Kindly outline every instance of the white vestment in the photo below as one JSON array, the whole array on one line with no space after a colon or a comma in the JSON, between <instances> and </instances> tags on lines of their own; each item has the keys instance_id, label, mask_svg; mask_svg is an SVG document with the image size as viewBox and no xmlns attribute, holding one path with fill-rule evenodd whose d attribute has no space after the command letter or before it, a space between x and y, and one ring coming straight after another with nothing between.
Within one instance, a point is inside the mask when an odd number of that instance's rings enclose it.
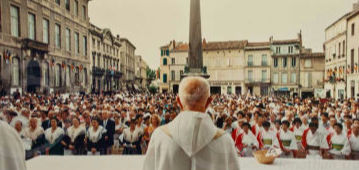
<instances>
[{"instance_id":1,"label":"white vestment","mask_svg":"<svg viewBox=\"0 0 359 170\"><path fill-rule=\"evenodd\" d=\"M0 170L26 170L25 157L25 150L22 142L19 135L17 133L14 129L4 122L0 120Z\"/></svg>"},{"instance_id":2,"label":"white vestment","mask_svg":"<svg viewBox=\"0 0 359 170\"><path fill-rule=\"evenodd\" d=\"M218 131L208 114L187 111L181 113L170 123L167 126L170 136L163 131L162 128L157 128L153 134L148 148L143 168L143 170L239 170L239 164L238 159L232 138L227 134L223 134L220 138L214 139Z\"/></svg>"}]
</instances>

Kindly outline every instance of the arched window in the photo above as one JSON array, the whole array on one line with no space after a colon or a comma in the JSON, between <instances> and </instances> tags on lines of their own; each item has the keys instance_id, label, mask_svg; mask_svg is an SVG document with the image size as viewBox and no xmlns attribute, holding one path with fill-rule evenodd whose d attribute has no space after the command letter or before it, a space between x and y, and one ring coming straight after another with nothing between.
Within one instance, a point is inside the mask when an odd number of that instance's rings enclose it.
<instances>
[{"instance_id":1,"label":"arched window","mask_svg":"<svg viewBox=\"0 0 359 170\"><path fill-rule=\"evenodd\" d=\"M43 77L43 82L44 86L49 86L49 63L47 62L46 61L43 65L43 75L42 73Z\"/></svg>"},{"instance_id":2,"label":"arched window","mask_svg":"<svg viewBox=\"0 0 359 170\"><path fill-rule=\"evenodd\" d=\"M69 87L70 87L71 83L70 74L71 76L70 71L71 71L70 68L71 70L70 66L67 66L66 71L66 86Z\"/></svg>"},{"instance_id":3,"label":"arched window","mask_svg":"<svg viewBox=\"0 0 359 170\"><path fill-rule=\"evenodd\" d=\"M20 63L19 58L15 57L12 60L12 85L15 86L19 86L20 78Z\"/></svg>"},{"instance_id":4,"label":"arched window","mask_svg":"<svg viewBox=\"0 0 359 170\"><path fill-rule=\"evenodd\" d=\"M57 64L55 68L55 85L56 87L60 87L61 85L61 65L59 64Z\"/></svg>"}]
</instances>

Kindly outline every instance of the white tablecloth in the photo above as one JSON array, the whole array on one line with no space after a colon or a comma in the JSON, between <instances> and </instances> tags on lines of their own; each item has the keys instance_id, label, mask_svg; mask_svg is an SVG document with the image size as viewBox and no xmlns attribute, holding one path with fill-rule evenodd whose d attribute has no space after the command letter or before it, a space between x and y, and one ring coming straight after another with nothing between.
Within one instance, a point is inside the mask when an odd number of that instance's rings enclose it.
<instances>
[{"instance_id":1,"label":"white tablecloth","mask_svg":"<svg viewBox=\"0 0 359 170\"><path fill-rule=\"evenodd\" d=\"M71 156L65 156L61 157L55 156L41 156L28 161L27 162L27 166L28 170L141 170L144 158L143 156L81 156L77 157ZM319 160L297 159L276 159L274 165L264 165L257 163L254 158L239 158L241 170L359 170L359 161L351 161L329 160Z\"/></svg>"}]
</instances>

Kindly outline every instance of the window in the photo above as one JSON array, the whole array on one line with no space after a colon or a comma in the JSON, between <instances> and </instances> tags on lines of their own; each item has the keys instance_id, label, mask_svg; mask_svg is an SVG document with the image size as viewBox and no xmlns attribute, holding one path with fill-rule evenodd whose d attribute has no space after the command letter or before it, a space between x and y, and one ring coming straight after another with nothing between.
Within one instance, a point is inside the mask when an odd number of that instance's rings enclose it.
<instances>
[{"instance_id":1,"label":"window","mask_svg":"<svg viewBox=\"0 0 359 170\"><path fill-rule=\"evenodd\" d=\"M49 43L49 20L45 19L43 19L43 42L47 44Z\"/></svg>"},{"instance_id":2,"label":"window","mask_svg":"<svg viewBox=\"0 0 359 170\"><path fill-rule=\"evenodd\" d=\"M88 51L87 46L87 37L85 36L83 36L83 55L86 56L87 56L87 49Z\"/></svg>"},{"instance_id":3,"label":"window","mask_svg":"<svg viewBox=\"0 0 359 170\"><path fill-rule=\"evenodd\" d=\"M75 72L75 84L78 86L80 83L80 78L79 71L79 67L76 67Z\"/></svg>"},{"instance_id":4,"label":"window","mask_svg":"<svg viewBox=\"0 0 359 170\"><path fill-rule=\"evenodd\" d=\"M20 81L20 62L19 58L15 57L12 60L12 85L15 86L19 86L20 84L19 85Z\"/></svg>"},{"instance_id":5,"label":"window","mask_svg":"<svg viewBox=\"0 0 359 170\"><path fill-rule=\"evenodd\" d=\"M169 50L167 48L166 52L166 56L169 56Z\"/></svg>"},{"instance_id":6,"label":"window","mask_svg":"<svg viewBox=\"0 0 359 170\"><path fill-rule=\"evenodd\" d=\"M75 46L75 50L76 54L79 54L80 53L79 46L79 33L75 32L74 36Z\"/></svg>"},{"instance_id":7,"label":"window","mask_svg":"<svg viewBox=\"0 0 359 170\"><path fill-rule=\"evenodd\" d=\"M248 57L248 66L253 66L253 57L254 56L250 55Z\"/></svg>"},{"instance_id":8,"label":"window","mask_svg":"<svg viewBox=\"0 0 359 170\"><path fill-rule=\"evenodd\" d=\"M288 53L291 54L293 53L293 46L288 46Z\"/></svg>"},{"instance_id":9,"label":"window","mask_svg":"<svg viewBox=\"0 0 359 170\"><path fill-rule=\"evenodd\" d=\"M267 79L267 70L262 70L262 82L265 82Z\"/></svg>"},{"instance_id":10,"label":"window","mask_svg":"<svg viewBox=\"0 0 359 170\"><path fill-rule=\"evenodd\" d=\"M292 57L292 64L291 62L292 66L292 67L296 67L296 58L294 57Z\"/></svg>"},{"instance_id":11,"label":"window","mask_svg":"<svg viewBox=\"0 0 359 170\"><path fill-rule=\"evenodd\" d=\"M70 11L70 0L65 0L65 7L67 11Z\"/></svg>"},{"instance_id":12,"label":"window","mask_svg":"<svg viewBox=\"0 0 359 170\"><path fill-rule=\"evenodd\" d=\"M57 48L61 48L61 28L59 24L55 24L55 47Z\"/></svg>"},{"instance_id":13,"label":"window","mask_svg":"<svg viewBox=\"0 0 359 170\"><path fill-rule=\"evenodd\" d=\"M83 83L85 87L88 81L87 73L87 69L85 68L84 67L83 74Z\"/></svg>"},{"instance_id":14,"label":"window","mask_svg":"<svg viewBox=\"0 0 359 170\"><path fill-rule=\"evenodd\" d=\"M97 41L97 47L99 51L101 47L101 45L100 41Z\"/></svg>"},{"instance_id":15,"label":"window","mask_svg":"<svg viewBox=\"0 0 359 170\"><path fill-rule=\"evenodd\" d=\"M304 67L309 68L313 67L312 66L312 60L310 59L306 59L305 62Z\"/></svg>"},{"instance_id":16,"label":"window","mask_svg":"<svg viewBox=\"0 0 359 170\"><path fill-rule=\"evenodd\" d=\"M32 40L35 40L36 32L36 22L35 15L30 13L28 13L28 38Z\"/></svg>"},{"instance_id":17,"label":"window","mask_svg":"<svg viewBox=\"0 0 359 170\"><path fill-rule=\"evenodd\" d=\"M70 72L71 70L70 66L67 66L66 71L66 80L65 78L66 82L67 83L65 83L67 87L70 87L71 85L71 79L70 74L71 76Z\"/></svg>"},{"instance_id":18,"label":"window","mask_svg":"<svg viewBox=\"0 0 359 170\"><path fill-rule=\"evenodd\" d=\"M354 54L355 52L353 48L351 51L351 73L354 73Z\"/></svg>"},{"instance_id":19,"label":"window","mask_svg":"<svg viewBox=\"0 0 359 170\"><path fill-rule=\"evenodd\" d=\"M66 51L70 51L71 49L71 35L70 37L71 33L70 29L66 28L65 35L66 47Z\"/></svg>"},{"instance_id":20,"label":"window","mask_svg":"<svg viewBox=\"0 0 359 170\"><path fill-rule=\"evenodd\" d=\"M171 80L174 81L175 81L175 71L173 69L171 72Z\"/></svg>"},{"instance_id":21,"label":"window","mask_svg":"<svg viewBox=\"0 0 359 170\"><path fill-rule=\"evenodd\" d=\"M342 57L341 56L341 43L339 41L338 52L338 58Z\"/></svg>"},{"instance_id":22,"label":"window","mask_svg":"<svg viewBox=\"0 0 359 170\"><path fill-rule=\"evenodd\" d=\"M273 81L274 83L278 83L279 77L278 78L278 73L274 73L273 76Z\"/></svg>"},{"instance_id":23,"label":"window","mask_svg":"<svg viewBox=\"0 0 359 170\"><path fill-rule=\"evenodd\" d=\"M253 82L253 72L254 71L250 70L248 72L248 80L249 82Z\"/></svg>"},{"instance_id":24,"label":"window","mask_svg":"<svg viewBox=\"0 0 359 170\"><path fill-rule=\"evenodd\" d=\"M346 54L345 44L345 40L344 39L342 45L343 43L343 56L347 55Z\"/></svg>"},{"instance_id":25,"label":"window","mask_svg":"<svg viewBox=\"0 0 359 170\"><path fill-rule=\"evenodd\" d=\"M165 57L163 60L163 65L167 65L167 59Z\"/></svg>"},{"instance_id":26,"label":"window","mask_svg":"<svg viewBox=\"0 0 359 170\"><path fill-rule=\"evenodd\" d=\"M44 63L43 72L43 83L45 86L49 86L49 63L47 62Z\"/></svg>"},{"instance_id":27,"label":"window","mask_svg":"<svg viewBox=\"0 0 359 170\"><path fill-rule=\"evenodd\" d=\"M60 1L62 0L55 0L55 2L59 5L62 3Z\"/></svg>"},{"instance_id":28,"label":"window","mask_svg":"<svg viewBox=\"0 0 359 170\"><path fill-rule=\"evenodd\" d=\"M12 6L12 4L10 9L11 17L11 35L17 37L21 36L20 35L20 31L19 27L20 29L19 14L19 8L15 6Z\"/></svg>"},{"instance_id":29,"label":"window","mask_svg":"<svg viewBox=\"0 0 359 170\"><path fill-rule=\"evenodd\" d=\"M163 74L163 83L167 83L167 74Z\"/></svg>"},{"instance_id":30,"label":"window","mask_svg":"<svg viewBox=\"0 0 359 170\"><path fill-rule=\"evenodd\" d=\"M57 64L55 68L55 85L56 87L60 87L61 83L61 68L60 64Z\"/></svg>"},{"instance_id":31,"label":"window","mask_svg":"<svg viewBox=\"0 0 359 170\"><path fill-rule=\"evenodd\" d=\"M310 72L306 72L308 73L305 73L305 87L311 87L312 85L312 74Z\"/></svg>"},{"instance_id":32,"label":"window","mask_svg":"<svg viewBox=\"0 0 359 170\"><path fill-rule=\"evenodd\" d=\"M82 6L82 14L83 20L86 20L87 16L86 15L86 7L84 6Z\"/></svg>"},{"instance_id":33,"label":"window","mask_svg":"<svg viewBox=\"0 0 359 170\"><path fill-rule=\"evenodd\" d=\"M93 62L93 66L97 67L96 66L96 55L91 56L93 57L93 61L91 62Z\"/></svg>"},{"instance_id":34,"label":"window","mask_svg":"<svg viewBox=\"0 0 359 170\"><path fill-rule=\"evenodd\" d=\"M284 68L287 67L287 57L285 57L282 59L283 65Z\"/></svg>"},{"instance_id":35,"label":"window","mask_svg":"<svg viewBox=\"0 0 359 170\"><path fill-rule=\"evenodd\" d=\"M279 53L281 53L281 47L276 47L276 51L277 55Z\"/></svg>"},{"instance_id":36,"label":"window","mask_svg":"<svg viewBox=\"0 0 359 170\"><path fill-rule=\"evenodd\" d=\"M274 67L278 67L278 58L274 58L274 63L273 61Z\"/></svg>"},{"instance_id":37,"label":"window","mask_svg":"<svg viewBox=\"0 0 359 170\"><path fill-rule=\"evenodd\" d=\"M268 62L267 64L267 56L268 55L264 54L262 56L262 66L267 66Z\"/></svg>"},{"instance_id":38,"label":"window","mask_svg":"<svg viewBox=\"0 0 359 170\"><path fill-rule=\"evenodd\" d=\"M78 16L78 1L76 0L74 2L74 8L73 6L74 10L74 15L77 16Z\"/></svg>"},{"instance_id":39,"label":"window","mask_svg":"<svg viewBox=\"0 0 359 170\"><path fill-rule=\"evenodd\" d=\"M356 24L352 23L351 28L351 35L354 36L355 32L355 25Z\"/></svg>"},{"instance_id":40,"label":"window","mask_svg":"<svg viewBox=\"0 0 359 170\"><path fill-rule=\"evenodd\" d=\"M170 59L172 60L171 62L174 66L175 62L175 58Z\"/></svg>"},{"instance_id":41,"label":"window","mask_svg":"<svg viewBox=\"0 0 359 170\"><path fill-rule=\"evenodd\" d=\"M288 77L287 73L282 73L282 84L286 84L287 83L287 79Z\"/></svg>"},{"instance_id":42,"label":"window","mask_svg":"<svg viewBox=\"0 0 359 170\"><path fill-rule=\"evenodd\" d=\"M291 73L291 83L296 83L296 73Z\"/></svg>"}]
</instances>

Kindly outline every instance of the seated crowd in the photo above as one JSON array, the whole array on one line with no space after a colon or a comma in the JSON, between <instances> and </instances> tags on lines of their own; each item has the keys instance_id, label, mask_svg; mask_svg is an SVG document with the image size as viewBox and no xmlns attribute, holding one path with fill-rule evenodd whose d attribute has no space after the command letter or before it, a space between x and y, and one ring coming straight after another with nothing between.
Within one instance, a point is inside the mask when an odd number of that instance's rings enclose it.
<instances>
[{"instance_id":1,"label":"seated crowd","mask_svg":"<svg viewBox=\"0 0 359 170\"><path fill-rule=\"evenodd\" d=\"M4 96L0 98L0 119L9 123L19 134L26 150L27 159L43 154L54 155L95 155L118 154L145 154L153 132L158 127L168 123L174 119L181 110L176 101L176 94L125 93L124 92L106 95L88 94L66 94L38 95L29 94L10 96ZM213 95L214 100L206 112L212 119L214 124L232 136L239 156L244 157L251 157L255 150L274 148L280 148L282 152L281 157L292 158L337 159L352 159L359 160L359 102L352 100L337 100L329 99L321 100L313 98L303 99L295 98L228 95Z\"/></svg>"}]
</instances>

